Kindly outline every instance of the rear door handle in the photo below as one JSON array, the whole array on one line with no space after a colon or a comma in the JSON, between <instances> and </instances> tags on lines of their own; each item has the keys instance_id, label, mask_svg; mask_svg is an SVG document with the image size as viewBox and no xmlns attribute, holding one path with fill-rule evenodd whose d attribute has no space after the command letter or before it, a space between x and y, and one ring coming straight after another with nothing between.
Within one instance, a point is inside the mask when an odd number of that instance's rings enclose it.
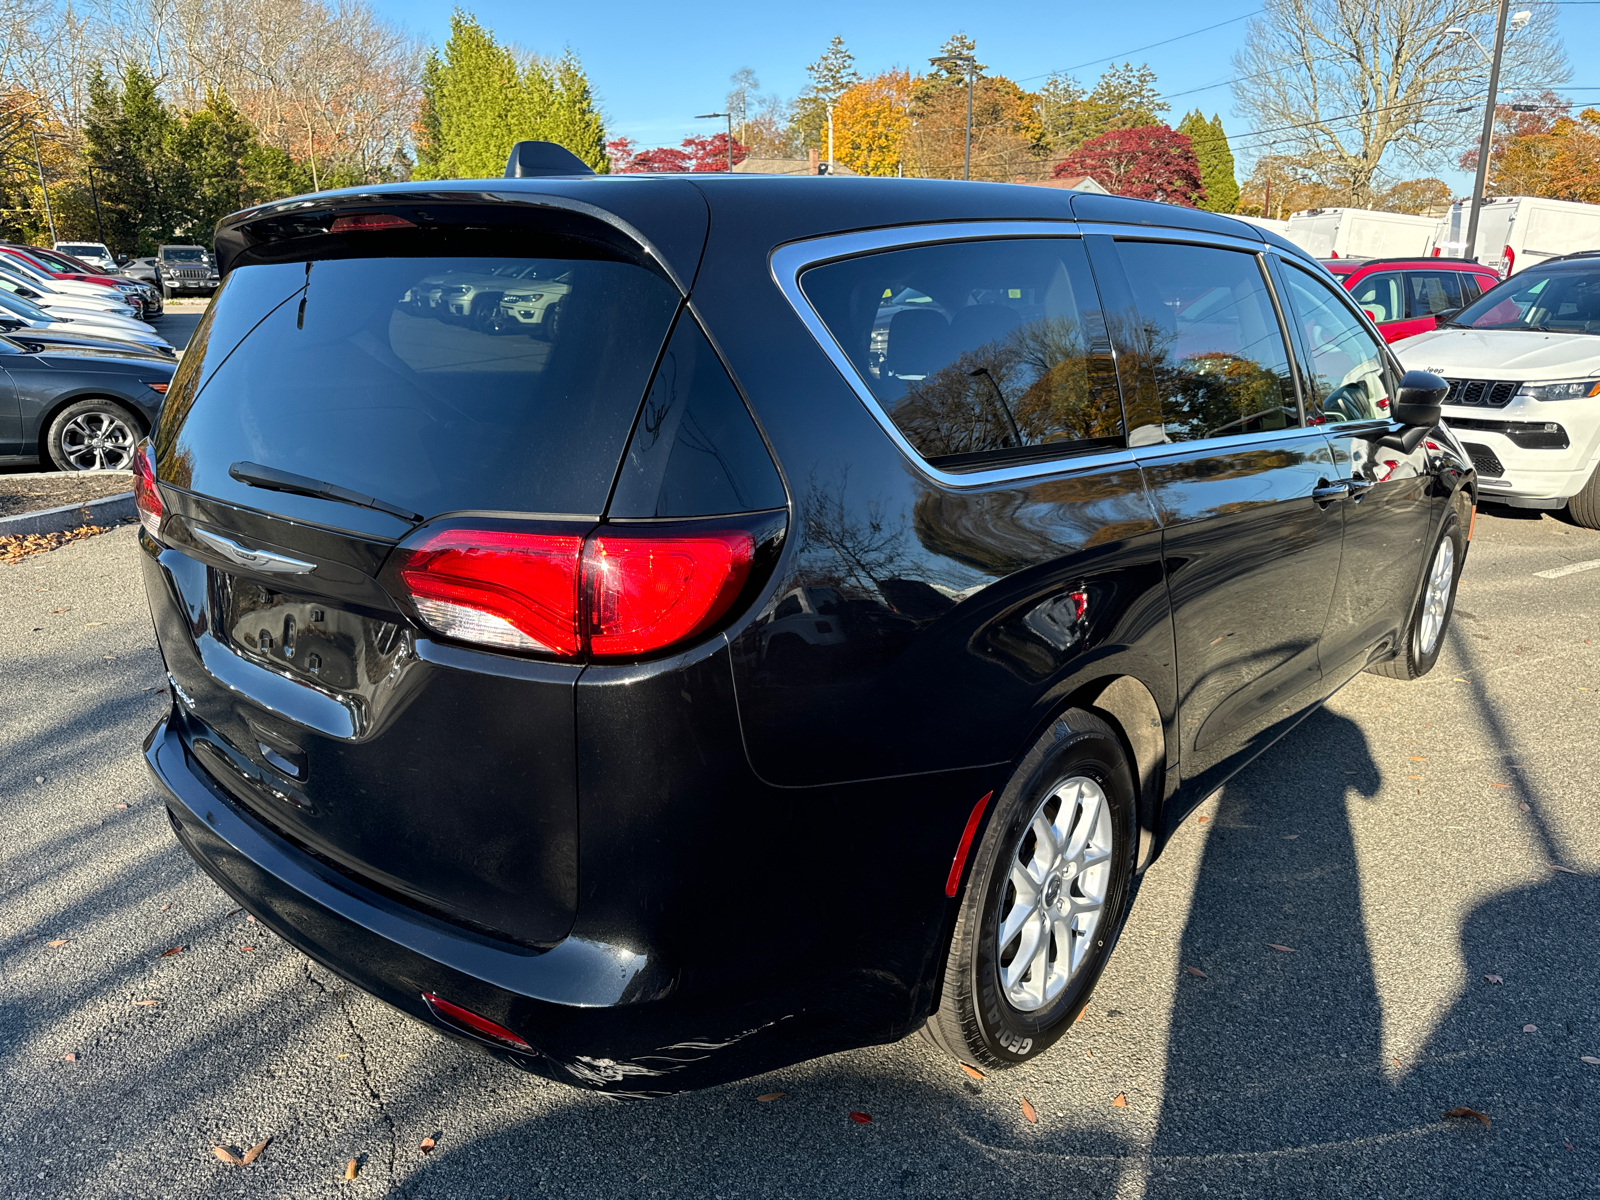
<instances>
[{"instance_id":1,"label":"rear door handle","mask_svg":"<svg viewBox=\"0 0 1600 1200\"><path fill-rule=\"evenodd\" d=\"M1346 499L1349 495L1350 485L1349 480L1341 480L1333 483L1322 482L1311 493L1313 500L1320 505L1326 505L1334 501Z\"/></svg>"},{"instance_id":2,"label":"rear door handle","mask_svg":"<svg viewBox=\"0 0 1600 1200\"><path fill-rule=\"evenodd\" d=\"M1353 477L1342 481L1347 486L1352 500L1358 501L1370 490L1376 485L1377 481Z\"/></svg>"}]
</instances>

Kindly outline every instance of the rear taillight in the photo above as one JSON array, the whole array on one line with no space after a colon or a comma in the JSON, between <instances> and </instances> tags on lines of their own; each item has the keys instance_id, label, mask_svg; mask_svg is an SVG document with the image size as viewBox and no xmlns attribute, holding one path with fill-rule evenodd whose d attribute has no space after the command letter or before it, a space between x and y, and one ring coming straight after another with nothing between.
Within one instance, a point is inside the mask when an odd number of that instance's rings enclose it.
<instances>
[{"instance_id":1,"label":"rear taillight","mask_svg":"<svg viewBox=\"0 0 1600 1200\"><path fill-rule=\"evenodd\" d=\"M135 455L134 500L140 524L152 538L160 539L164 507L157 488L154 462L150 446L146 443L140 446Z\"/></svg>"},{"instance_id":2,"label":"rear taillight","mask_svg":"<svg viewBox=\"0 0 1600 1200\"><path fill-rule=\"evenodd\" d=\"M496 648L572 658L582 655L598 659L633 658L661 651L706 631L727 613L750 577L757 540L746 530L627 527L607 526L588 534L459 528L424 534L415 545L402 547L397 576L425 626L448 638Z\"/></svg>"}]
</instances>

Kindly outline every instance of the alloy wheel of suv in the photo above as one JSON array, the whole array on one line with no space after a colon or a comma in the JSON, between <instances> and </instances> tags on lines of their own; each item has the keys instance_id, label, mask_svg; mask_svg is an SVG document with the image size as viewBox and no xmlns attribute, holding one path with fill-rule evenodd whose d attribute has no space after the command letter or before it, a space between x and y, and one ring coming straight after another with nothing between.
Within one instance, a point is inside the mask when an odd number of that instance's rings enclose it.
<instances>
[{"instance_id":1,"label":"alloy wheel of suv","mask_svg":"<svg viewBox=\"0 0 1600 1200\"><path fill-rule=\"evenodd\" d=\"M1059 717L1018 766L999 799L976 854L951 943L939 1006L924 1030L929 1039L962 1061L993 1068L1017 1065L1042 1053L1067 1030L1084 1004L1117 939L1127 911L1134 856L1135 796L1133 777L1118 738L1102 719L1082 710L1070 710Z\"/></svg>"},{"instance_id":2,"label":"alloy wheel of suv","mask_svg":"<svg viewBox=\"0 0 1600 1200\"><path fill-rule=\"evenodd\" d=\"M1415 608L1402 634L1396 654L1389 660L1371 665L1366 669L1373 673L1404 680L1419 678L1433 668L1441 652L1453 605L1465 550L1464 538L1458 518L1452 512L1446 518L1435 545Z\"/></svg>"},{"instance_id":3,"label":"alloy wheel of suv","mask_svg":"<svg viewBox=\"0 0 1600 1200\"><path fill-rule=\"evenodd\" d=\"M93 469L127 469L132 465L135 448L140 437L134 418L121 406L108 401L84 401L65 408L51 424L47 437L49 457L58 468L65 471L77 471Z\"/></svg>"}]
</instances>

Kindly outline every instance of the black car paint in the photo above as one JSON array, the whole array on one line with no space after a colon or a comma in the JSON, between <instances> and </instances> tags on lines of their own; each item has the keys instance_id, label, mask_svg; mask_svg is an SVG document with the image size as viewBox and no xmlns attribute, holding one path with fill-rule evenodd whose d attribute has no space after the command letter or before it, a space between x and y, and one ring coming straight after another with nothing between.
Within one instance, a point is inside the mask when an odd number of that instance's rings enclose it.
<instances>
[{"instance_id":1,"label":"black car paint","mask_svg":"<svg viewBox=\"0 0 1600 1200\"><path fill-rule=\"evenodd\" d=\"M169 382L177 365L169 358L122 344L88 341L71 343L20 336L0 337L0 460L40 461L43 450L42 441L56 413L76 400L109 399L129 409L147 432L155 426L165 397L148 384Z\"/></svg>"},{"instance_id":2,"label":"black car paint","mask_svg":"<svg viewBox=\"0 0 1600 1200\"><path fill-rule=\"evenodd\" d=\"M980 486L951 486L906 461L772 282L771 248L840 231L982 219L1053 221L1069 237L1078 218L1171 236L1220 234L1304 258L1280 239L1195 210L1013 187L884 181L617 180L496 181L507 200L597 213L664 263L755 413L791 496L777 565L725 633L655 661L620 665L542 663L436 641L409 624L376 581L402 521L274 493L253 510L161 484L174 513L165 548L141 533L145 577L175 700L145 749L185 847L243 906L310 955L414 1017L439 1025L420 997L430 991L506 1025L538 1048L526 1055L446 1027L526 1069L619 1094L649 1094L732 1079L825 1052L904 1037L932 1010L954 907L943 886L963 823L1058 711L1093 706L1121 729L1141 786L1141 867L1185 812L1369 661L1389 652L1417 597L1426 547L1448 508L1470 505L1471 471L1443 436L1383 506L1318 505L1311 487L1357 464L1352 439L1306 429L1244 446L1197 444L1141 461L1127 453L1061 460L1055 473ZM353 869L293 797L295 771L348 760L327 796L358 809L383 767L362 757L363 738L428 690L423 679L459 689L421 704L431 773L391 788L455 787L474 756L499 755L543 806L576 797L566 826L553 811L539 886L571 885L539 906L550 920L515 937L406 895L437 860ZM320 595L396 632L389 653L404 662L388 695L313 686L269 653L251 656L219 621L221 576L271 588L195 539L199 527L317 560ZM785 596L839 578L841 552L863 529L899 531L877 599L841 601L827 616L841 634L818 654L773 655L767 630ZM216 238L223 271L280 253L277 239L309 226L305 206L253 210L225 221ZM325 198L328 210L439 202L452 185L402 185ZM471 852L475 832L449 813L443 855ZM1324 655L1324 620L1343 611L1348 645ZM1341 574L1342 549L1371 537L1383 546ZM292 598L272 611L307 617L316 597ZM1376 617L1355 601L1374 582L1384 586ZM1081 621L1059 607L1068 591L1088 596Z\"/></svg>"}]
</instances>

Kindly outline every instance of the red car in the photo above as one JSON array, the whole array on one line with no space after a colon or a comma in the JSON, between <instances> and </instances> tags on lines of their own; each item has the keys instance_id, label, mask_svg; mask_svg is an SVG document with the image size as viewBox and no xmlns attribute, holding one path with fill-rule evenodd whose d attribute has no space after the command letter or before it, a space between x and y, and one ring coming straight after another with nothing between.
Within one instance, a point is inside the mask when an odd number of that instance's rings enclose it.
<instances>
[{"instance_id":1,"label":"red car","mask_svg":"<svg viewBox=\"0 0 1600 1200\"><path fill-rule=\"evenodd\" d=\"M1416 257L1361 260L1342 258L1322 261L1378 326L1387 344L1436 329L1438 315L1473 303L1481 294L1501 282L1495 270L1475 262L1440 258Z\"/></svg>"},{"instance_id":2,"label":"red car","mask_svg":"<svg viewBox=\"0 0 1600 1200\"><path fill-rule=\"evenodd\" d=\"M142 320L154 315L143 288L134 288L132 280L120 279L97 272L77 269L88 265L55 252L36 247L4 243L0 247L0 261L8 259L20 262L48 278L76 281L102 285L119 292L121 300L133 307Z\"/></svg>"}]
</instances>

